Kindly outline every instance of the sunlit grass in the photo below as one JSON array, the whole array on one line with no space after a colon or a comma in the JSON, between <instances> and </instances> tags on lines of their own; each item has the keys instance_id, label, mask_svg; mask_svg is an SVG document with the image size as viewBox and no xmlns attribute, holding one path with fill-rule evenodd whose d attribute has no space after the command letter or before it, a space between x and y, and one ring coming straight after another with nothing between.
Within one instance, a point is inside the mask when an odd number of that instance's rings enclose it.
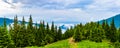
<instances>
[{"instance_id":1,"label":"sunlit grass","mask_svg":"<svg viewBox=\"0 0 120 48\"><path fill-rule=\"evenodd\" d=\"M107 43L109 42L100 42L98 43L87 40L83 40L83 41L77 43L78 47L79 48L113 48L113 46L109 44Z\"/></svg>"},{"instance_id":2,"label":"sunlit grass","mask_svg":"<svg viewBox=\"0 0 120 48\"><path fill-rule=\"evenodd\" d=\"M80 42L76 42L78 48L115 48L113 46L109 44L109 41L97 42L97 43L92 41L86 40L84 40ZM75 47L71 47L71 46L68 39L66 40L59 41L51 44L49 44L43 47L31 46L33 47L25 47L28 48L73 48Z\"/></svg>"}]
</instances>

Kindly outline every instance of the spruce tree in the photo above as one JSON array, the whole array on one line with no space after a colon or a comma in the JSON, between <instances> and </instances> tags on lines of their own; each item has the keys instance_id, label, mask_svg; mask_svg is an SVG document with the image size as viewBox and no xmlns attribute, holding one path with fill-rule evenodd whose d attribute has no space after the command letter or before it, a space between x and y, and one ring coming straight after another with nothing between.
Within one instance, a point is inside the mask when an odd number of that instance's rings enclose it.
<instances>
[{"instance_id":1,"label":"spruce tree","mask_svg":"<svg viewBox=\"0 0 120 48\"><path fill-rule=\"evenodd\" d=\"M109 32L110 32L110 25L109 27L108 23L106 19L105 26L105 30L104 28L105 34L107 39L110 39L110 35L111 36Z\"/></svg>"},{"instance_id":2,"label":"spruce tree","mask_svg":"<svg viewBox=\"0 0 120 48\"><path fill-rule=\"evenodd\" d=\"M6 21L4 17L4 22L3 27L0 27L0 48L4 48L13 47L13 43L7 30Z\"/></svg>"},{"instance_id":3,"label":"spruce tree","mask_svg":"<svg viewBox=\"0 0 120 48\"><path fill-rule=\"evenodd\" d=\"M115 42L116 40L116 28L114 22L114 18L113 18L111 23L110 30L111 30L110 33L110 40L111 42Z\"/></svg>"},{"instance_id":4,"label":"spruce tree","mask_svg":"<svg viewBox=\"0 0 120 48\"><path fill-rule=\"evenodd\" d=\"M40 21L38 31L37 30L35 37L36 35L35 40L36 40L35 43L37 46L41 46L45 45L45 38L44 33L43 29L44 31L43 27L44 29L43 23L44 22Z\"/></svg>"},{"instance_id":5,"label":"spruce tree","mask_svg":"<svg viewBox=\"0 0 120 48\"><path fill-rule=\"evenodd\" d=\"M47 22L46 29L47 34L51 34L50 31L49 24Z\"/></svg>"},{"instance_id":6,"label":"spruce tree","mask_svg":"<svg viewBox=\"0 0 120 48\"><path fill-rule=\"evenodd\" d=\"M56 37L55 31L55 27L54 22L52 22L51 29L51 34L55 42L55 35Z\"/></svg>"},{"instance_id":7,"label":"spruce tree","mask_svg":"<svg viewBox=\"0 0 120 48\"><path fill-rule=\"evenodd\" d=\"M79 29L76 29L74 33L73 39L74 37L76 43L77 42L78 42L82 40L82 35Z\"/></svg>"},{"instance_id":8,"label":"spruce tree","mask_svg":"<svg viewBox=\"0 0 120 48\"><path fill-rule=\"evenodd\" d=\"M19 30L18 25L18 21L17 14L14 18L14 20L13 29L10 31L11 37L16 47L17 45L18 47L18 34Z\"/></svg>"},{"instance_id":9,"label":"spruce tree","mask_svg":"<svg viewBox=\"0 0 120 48\"><path fill-rule=\"evenodd\" d=\"M102 27L104 30L105 28L105 22L106 24L105 20L103 20Z\"/></svg>"},{"instance_id":10,"label":"spruce tree","mask_svg":"<svg viewBox=\"0 0 120 48\"><path fill-rule=\"evenodd\" d=\"M73 38L75 39L75 42L81 41L82 39L82 27L83 29L82 24L81 22L79 26L78 24L75 28L77 29L75 29ZM77 26L78 26L78 27L77 28Z\"/></svg>"},{"instance_id":11,"label":"spruce tree","mask_svg":"<svg viewBox=\"0 0 120 48\"><path fill-rule=\"evenodd\" d=\"M32 46L34 44L35 40L35 35L33 29L33 25L32 16L30 15L29 21L27 27L27 38L26 36L27 40L27 44L30 46Z\"/></svg>"},{"instance_id":12,"label":"spruce tree","mask_svg":"<svg viewBox=\"0 0 120 48\"><path fill-rule=\"evenodd\" d=\"M19 35L20 37L19 38L20 42L19 47L25 47L27 45L26 42L26 37L25 39L26 35L26 31L25 20L23 16L21 24L19 31Z\"/></svg>"},{"instance_id":13,"label":"spruce tree","mask_svg":"<svg viewBox=\"0 0 120 48\"><path fill-rule=\"evenodd\" d=\"M25 20L23 15L21 26L24 28L26 28L25 24Z\"/></svg>"},{"instance_id":14,"label":"spruce tree","mask_svg":"<svg viewBox=\"0 0 120 48\"><path fill-rule=\"evenodd\" d=\"M57 35L58 40L61 40L62 38L62 31L60 27L59 27Z\"/></svg>"},{"instance_id":15,"label":"spruce tree","mask_svg":"<svg viewBox=\"0 0 120 48\"><path fill-rule=\"evenodd\" d=\"M58 41L57 35L58 31L57 25L56 27L55 25L54 32L54 42Z\"/></svg>"}]
</instances>

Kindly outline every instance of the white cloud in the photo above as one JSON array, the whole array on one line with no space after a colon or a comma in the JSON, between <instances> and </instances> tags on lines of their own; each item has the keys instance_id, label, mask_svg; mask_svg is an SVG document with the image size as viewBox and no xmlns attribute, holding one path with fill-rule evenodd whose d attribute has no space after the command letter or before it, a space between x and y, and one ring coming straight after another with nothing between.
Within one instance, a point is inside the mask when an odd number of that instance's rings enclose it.
<instances>
[{"instance_id":1,"label":"white cloud","mask_svg":"<svg viewBox=\"0 0 120 48\"><path fill-rule=\"evenodd\" d=\"M47 2L53 3L54 2L59 4L63 4L64 6L68 6L69 5L79 3L80 1L84 1L82 0L50 0Z\"/></svg>"},{"instance_id":2,"label":"white cloud","mask_svg":"<svg viewBox=\"0 0 120 48\"><path fill-rule=\"evenodd\" d=\"M3 16L7 14L17 14L21 12L20 8L22 4L21 3L12 3L12 0L8 0L9 3L11 3L11 4L9 4L5 2L3 0L0 0L0 16ZM12 6L11 4L13 4ZM13 6L14 5L14 6Z\"/></svg>"},{"instance_id":3,"label":"white cloud","mask_svg":"<svg viewBox=\"0 0 120 48\"><path fill-rule=\"evenodd\" d=\"M14 1L12 0L6 0L7 2L12 3Z\"/></svg>"},{"instance_id":4,"label":"white cloud","mask_svg":"<svg viewBox=\"0 0 120 48\"><path fill-rule=\"evenodd\" d=\"M94 3L91 4L85 7L88 9L97 10L101 11L105 11L109 10L113 8L120 8L120 2L119 4L120 0L115 0L117 1L111 0L103 0L105 1L101 0L94 0ZM116 11L117 11L117 10L116 9Z\"/></svg>"},{"instance_id":5,"label":"white cloud","mask_svg":"<svg viewBox=\"0 0 120 48\"><path fill-rule=\"evenodd\" d=\"M9 14L7 15L11 14L13 15L18 14L20 21L23 15L24 17L25 15L26 21L28 21L29 15L32 14L34 22L39 22L40 20L44 20L48 22L52 21L61 22L68 22L66 21L71 22L83 22L96 21L108 18L112 16L114 16L114 15L119 13L119 10L118 9L116 10L117 12L110 11L113 9L111 8L120 8L120 0L115 1L113 0L103 0L105 1L101 0L93 0L93 3L90 4L85 6L85 9L79 8L68 8L70 9L65 8L65 7L70 5L72 4L76 4L83 1L84 0L49 0L45 2L53 2L58 3L63 5L59 6L56 6L59 8L63 6L63 8L64 8L66 9L44 9L44 7L49 7L49 6L51 7L49 4L45 6L40 7L26 8L21 8L25 6L27 6L21 2L14 3L12 2L14 1L10 0L8 2L13 4L14 6L14 8L9 4L6 3L1 0L0 1L0 7L1 5L0 10L0 12L2 15ZM13 16L8 16L11 17L13 18Z\"/></svg>"},{"instance_id":6,"label":"white cloud","mask_svg":"<svg viewBox=\"0 0 120 48\"><path fill-rule=\"evenodd\" d=\"M94 2L93 3L88 5L84 8L87 8L83 11L89 12L88 13L93 15L93 17L92 15L93 19L97 20L96 21L104 19L106 19L120 13L120 2L119 4L120 0L115 0L117 1L111 0L103 0L105 1L101 0L93 0Z\"/></svg>"}]
</instances>

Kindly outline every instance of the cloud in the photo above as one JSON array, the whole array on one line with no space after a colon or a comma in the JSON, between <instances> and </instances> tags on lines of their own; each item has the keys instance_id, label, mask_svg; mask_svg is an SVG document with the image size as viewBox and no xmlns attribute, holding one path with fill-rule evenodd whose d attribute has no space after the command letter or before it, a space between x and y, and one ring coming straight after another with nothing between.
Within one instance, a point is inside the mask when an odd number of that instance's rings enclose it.
<instances>
[{"instance_id":1,"label":"cloud","mask_svg":"<svg viewBox=\"0 0 120 48\"><path fill-rule=\"evenodd\" d=\"M9 0L8 2L1 0L0 1L0 15L3 16L7 14L9 15L10 14L16 14L21 12L20 8L21 9L20 7L23 5L20 3L12 3L11 4L12 0Z\"/></svg>"},{"instance_id":2,"label":"cloud","mask_svg":"<svg viewBox=\"0 0 120 48\"><path fill-rule=\"evenodd\" d=\"M34 21L35 22L39 22L41 20L45 20L47 22L56 21L54 22L66 23L64 22L69 23L77 23L81 22L84 23L82 22L86 23L84 22L96 21L108 18L115 15L120 13L120 8L119 10L120 6L120 0L115 1L113 0L103 0L105 1L101 0L36 0L38 1L34 0L3 0L5 1L1 0L0 1L0 13L1 13L0 15L3 15L8 17L11 18L17 14L19 18L20 21L24 15L26 19L27 22L29 18L29 16L31 13Z\"/></svg>"}]
</instances>

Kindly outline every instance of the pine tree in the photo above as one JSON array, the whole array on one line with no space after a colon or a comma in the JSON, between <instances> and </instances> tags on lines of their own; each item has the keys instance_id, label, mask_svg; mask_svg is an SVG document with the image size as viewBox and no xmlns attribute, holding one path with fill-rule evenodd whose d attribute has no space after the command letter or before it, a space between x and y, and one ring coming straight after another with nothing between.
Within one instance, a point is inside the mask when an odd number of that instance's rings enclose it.
<instances>
[{"instance_id":1,"label":"pine tree","mask_svg":"<svg viewBox=\"0 0 120 48\"><path fill-rule=\"evenodd\" d=\"M25 25L25 20L23 15L21 26L24 28L26 28Z\"/></svg>"},{"instance_id":2,"label":"pine tree","mask_svg":"<svg viewBox=\"0 0 120 48\"><path fill-rule=\"evenodd\" d=\"M7 30L6 20L4 16L4 29Z\"/></svg>"},{"instance_id":3,"label":"pine tree","mask_svg":"<svg viewBox=\"0 0 120 48\"><path fill-rule=\"evenodd\" d=\"M57 35L58 31L57 25L56 27L55 25L54 32L54 42L58 41Z\"/></svg>"},{"instance_id":4,"label":"pine tree","mask_svg":"<svg viewBox=\"0 0 120 48\"><path fill-rule=\"evenodd\" d=\"M82 29L83 27L81 22L79 26L78 24L75 28L76 28L74 34L73 38L75 39L75 42L81 41L82 39ZM77 28L77 26L78 26L78 27Z\"/></svg>"},{"instance_id":5,"label":"pine tree","mask_svg":"<svg viewBox=\"0 0 120 48\"><path fill-rule=\"evenodd\" d=\"M107 25L105 23L105 19L104 21L103 19L102 28L105 29L105 25Z\"/></svg>"},{"instance_id":6,"label":"pine tree","mask_svg":"<svg viewBox=\"0 0 120 48\"><path fill-rule=\"evenodd\" d=\"M11 36L11 40L12 39L16 47L17 45L18 47L18 34L19 30L18 25L18 21L17 14L15 18L14 16L14 21L13 28L10 32Z\"/></svg>"},{"instance_id":7,"label":"pine tree","mask_svg":"<svg viewBox=\"0 0 120 48\"><path fill-rule=\"evenodd\" d=\"M82 35L79 29L76 29L74 33L73 39L74 37L75 41L76 42L83 40L82 39Z\"/></svg>"},{"instance_id":8,"label":"pine tree","mask_svg":"<svg viewBox=\"0 0 120 48\"><path fill-rule=\"evenodd\" d=\"M54 27L54 22L52 22L51 30L53 33L55 28Z\"/></svg>"},{"instance_id":9,"label":"pine tree","mask_svg":"<svg viewBox=\"0 0 120 48\"><path fill-rule=\"evenodd\" d=\"M9 34L8 33L6 25L6 21L4 17L4 26L2 27L0 27L0 48L4 48L13 47L13 44Z\"/></svg>"},{"instance_id":10,"label":"pine tree","mask_svg":"<svg viewBox=\"0 0 120 48\"><path fill-rule=\"evenodd\" d=\"M71 29L67 29L63 35L62 36L63 39L66 39L70 37L69 33L70 31L69 30Z\"/></svg>"},{"instance_id":11,"label":"pine tree","mask_svg":"<svg viewBox=\"0 0 120 48\"><path fill-rule=\"evenodd\" d=\"M51 29L51 34L54 40L54 43L56 41L55 36L56 38L55 27L54 22L52 22Z\"/></svg>"},{"instance_id":12,"label":"pine tree","mask_svg":"<svg viewBox=\"0 0 120 48\"><path fill-rule=\"evenodd\" d=\"M23 16L21 24L19 31L19 37L20 35L19 40L20 42L19 47L25 47L27 45L26 42L26 37L25 39L26 35L26 31L25 20Z\"/></svg>"},{"instance_id":13,"label":"pine tree","mask_svg":"<svg viewBox=\"0 0 120 48\"><path fill-rule=\"evenodd\" d=\"M33 27L33 25L32 16L30 15L28 26L29 29L32 29Z\"/></svg>"},{"instance_id":14,"label":"pine tree","mask_svg":"<svg viewBox=\"0 0 120 48\"><path fill-rule=\"evenodd\" d=\"M49 24L47 22L46 29L47 34L51 34L50 31Z\"/></svg>"},{"instance_id":15,"label":"pine tree","mask_svg":"<svg viewBox=\"0 0 120 48\"><path fill-rule=\"evenodd\" d=\"M59 27L57 35L58 40L61 40L62 38L62 31L60 27Z\"/></svg>"},{"instance_id":16,"label":"pine tree","mask_svg":"<svg viewBox=\"0 0 120 48\"><path fill-rule=\"evenodd\" d=\"M26 36L27 40L27 44L30 46L32 46L34 44L35 40L35 34L33 29L33 25L32 16L30 15L29 21L27 27L27 38Z\"/></svg>"},{"instance_id":17,"label":"pine tree","mask_svg":"<svg viewBox=\"0 0 120 48\"><path fill-rule=\"evenodd\" d=\"M38 29L37 30L35 34L36 34L35 37L35 44L36 46L40 46L42 41L42 36L41 32L42 34L40 26L42 24L40 24Z\"/></svg>"},{"instance_id":18,"label":"pine tree","mask_svg":"<svg viewBox=\"0 0 120 48\"><path fill-rule=\"evenodd\" d=\"M33 27L34 32L33 30L34 34L33 32L34 36L34 41L32 45L33 46L38 46L37 43L37 38L38 40L37 36L38 30L38 26L37 21ZM39 46L40 46L40 45L39 44Z\"/></svg>"},{"instance_id":19,"label":"pine tree","mask_svg":"<svg viewBox=\"0 0 120 48\"><path fill-rule=\"evenodd\" d=\"M110 28L106 19L105 26L105 30L104 28L105 34L107 39L110 39L110 35L111 36L109 32L110 32Z\"/></svg>"},{"instance_id":20,"label":"pine tree","mask_svg":"<svg viewBox=\"0 0 120 48\"><path fill-rule=\"evenodd\" d=\"M114 18L113 18L111 23L110 30L111 30L110 33L110 40L111 42L115 42L116 40L116 28L114 22Z\"/></svg>"},{"instance_id":21,"label":"pine tree","mask_svg":"<svg viewBox=\"0 0 120 48\"><path fill-rule=\"evenodd\" d=\"M35 37L36 35L35 40L36 40L35 43L37 46L41 46L45 45L45 40L44 29L44 25L42 24L44 24L41 20L39 26L39 27L37 31Z\"/></svg>"}]
</instances>

